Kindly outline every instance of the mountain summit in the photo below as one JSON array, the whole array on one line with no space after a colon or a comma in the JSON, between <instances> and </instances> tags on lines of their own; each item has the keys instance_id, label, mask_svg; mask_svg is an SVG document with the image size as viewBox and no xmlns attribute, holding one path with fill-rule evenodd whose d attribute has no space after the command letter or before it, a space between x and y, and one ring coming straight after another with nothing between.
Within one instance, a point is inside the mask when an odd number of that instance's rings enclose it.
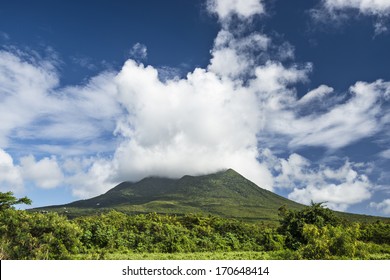
<instances>
[{"instance_id":1,"label":"mountain summit","mask_svg":"<svg viewBox=\"0 0 390 280\"><path fill-rule=\"evenodd\" d=\"M285 205L290 209L296 209L304 206L261 188L232 169L212 174L200 176L184 176L179 179L152 177L145 178L138 182L123 182L105 193L96 197L67 204L40 208L41 209L65 212L70 216L75 216L113 209L132 214L156 212L156 213L177 214L197 213L218 215L223 217L236 218L246 220L268 220L275 221L277 217L277 211L280 206Z\"/></svg>"}]
</instances>

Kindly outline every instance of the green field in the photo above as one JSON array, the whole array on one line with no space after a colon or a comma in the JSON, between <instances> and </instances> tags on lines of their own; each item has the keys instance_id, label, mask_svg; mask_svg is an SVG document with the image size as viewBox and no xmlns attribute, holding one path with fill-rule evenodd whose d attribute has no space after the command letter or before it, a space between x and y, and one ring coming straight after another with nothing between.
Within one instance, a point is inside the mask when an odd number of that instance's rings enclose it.
<instances>
[{"instance_id":1,"label":"green field","mask_svg":"<svg viewBox=\"0 0 390 280\"><path fill-rule=\"evenodd\" d=\"M204 252L182 253L136 253L132 252L124 253L99 253L83 254L72 256L77 260L151 260L294 260L301 259L294 252L281 250L280 251L270 252L241 251L235 252ZM371 253L363 258L343 258L347 259L382 260L390 260L390 248L388 248L386 253ZM335 257L335 259L344 259L340 257Z\"/></svg>"}]
</instances>

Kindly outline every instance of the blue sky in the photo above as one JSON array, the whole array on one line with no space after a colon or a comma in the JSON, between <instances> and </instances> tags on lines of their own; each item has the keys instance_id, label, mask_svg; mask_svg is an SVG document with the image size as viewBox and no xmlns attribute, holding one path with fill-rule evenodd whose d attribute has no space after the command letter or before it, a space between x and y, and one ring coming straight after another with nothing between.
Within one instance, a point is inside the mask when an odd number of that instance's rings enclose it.
<instances>
[{"instance_id":1,"label":"blue sky","mask_svg":"<svg viewBox=\"0 0 390 280\"><path fill-rule=\"evenodd\" d=\"M30 1L14 0L0 2L0 190L31 198L34 206L60 204L101 194L122 181L136 181L148 176L165 176L177 178L187 174L196 175L211 173L227 168L233 168L260 186L302 203L326 201L329 207L337 210L385 216L390 216L390 109L390 73L389 69L390 29L390 0L323 0L289 1L285 0L101 1Z\"/></svg>"}]
</instances>

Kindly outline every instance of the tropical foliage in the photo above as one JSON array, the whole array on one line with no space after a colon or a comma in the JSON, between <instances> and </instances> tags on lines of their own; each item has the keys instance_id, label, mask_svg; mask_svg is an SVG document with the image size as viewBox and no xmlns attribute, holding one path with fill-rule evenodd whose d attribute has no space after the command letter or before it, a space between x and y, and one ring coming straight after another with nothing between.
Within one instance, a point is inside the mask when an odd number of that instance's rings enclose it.
<instances>
[{"instance_id":1,"label":"tropical foliage","mask_svg":"<svg viewBox=\"0 0 390 280\"><path fill-rule=\"evenodd\" d=\"M32 201L29 198L25 197L19 199L15 198L12 192L8 192L4 193L0 192L0 211L3 210L13 207L13 205L20 204L25 204L30 205Z\"/></svg>"},{"instance_id":2,"label":"tropical foliage","mask_svg":"<svg viewBox=\"0 0 390 280\"><path fill-rule=\"evenodd\" d=\"M280 208L280 225L277 227L262 223L249 223L237 220L197 214L175 215L147 214L129 215L117 211L69 219L65 216L52 212L41 213L16 210L10 205L0 210L0 259L90 259L119 258L124 259L139 256L143 258L147 254L163 258L183 258L198 255L202 258L241 258L284 259L390 259L390 224L382 221L374 223L354 223L342 220L321 204L314 204L301 210L290 210L284 207Z\"/></svg>"}]
</instances>

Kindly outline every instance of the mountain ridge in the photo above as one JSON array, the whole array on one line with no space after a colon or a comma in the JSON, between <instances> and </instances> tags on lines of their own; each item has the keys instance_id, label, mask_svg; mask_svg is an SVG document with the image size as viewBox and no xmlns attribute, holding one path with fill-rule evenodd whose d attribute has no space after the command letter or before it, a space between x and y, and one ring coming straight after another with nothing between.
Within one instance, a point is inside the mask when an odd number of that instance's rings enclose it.
<instances>
[{"instance_id":1,"label":"mountain ridge","mask_svg":"<svg viewBox=\"0 0 390 280\"><path fill-rule=\"evenodd\" d=\"M259 221L278 222L278 210L281 206L285 206L289 209L302 209L305 205L297 203L258 186L232 169L228 169L216 173L198 176L185 175L178 179L159 177L147 177L137 182L122 182L105 193L89 199L75 201L67 204L41 207L32 210L45 210L63 213L70 217L76 217L82 215L94 214L114 209L129 214L152 213L182 215L191 213L207 215L216 215L227 218L232 218L250 221ZM356 215L351 217L358 220L364 217L361 215L340 213L341 216Z\"/></svg>"}]
</instances>

